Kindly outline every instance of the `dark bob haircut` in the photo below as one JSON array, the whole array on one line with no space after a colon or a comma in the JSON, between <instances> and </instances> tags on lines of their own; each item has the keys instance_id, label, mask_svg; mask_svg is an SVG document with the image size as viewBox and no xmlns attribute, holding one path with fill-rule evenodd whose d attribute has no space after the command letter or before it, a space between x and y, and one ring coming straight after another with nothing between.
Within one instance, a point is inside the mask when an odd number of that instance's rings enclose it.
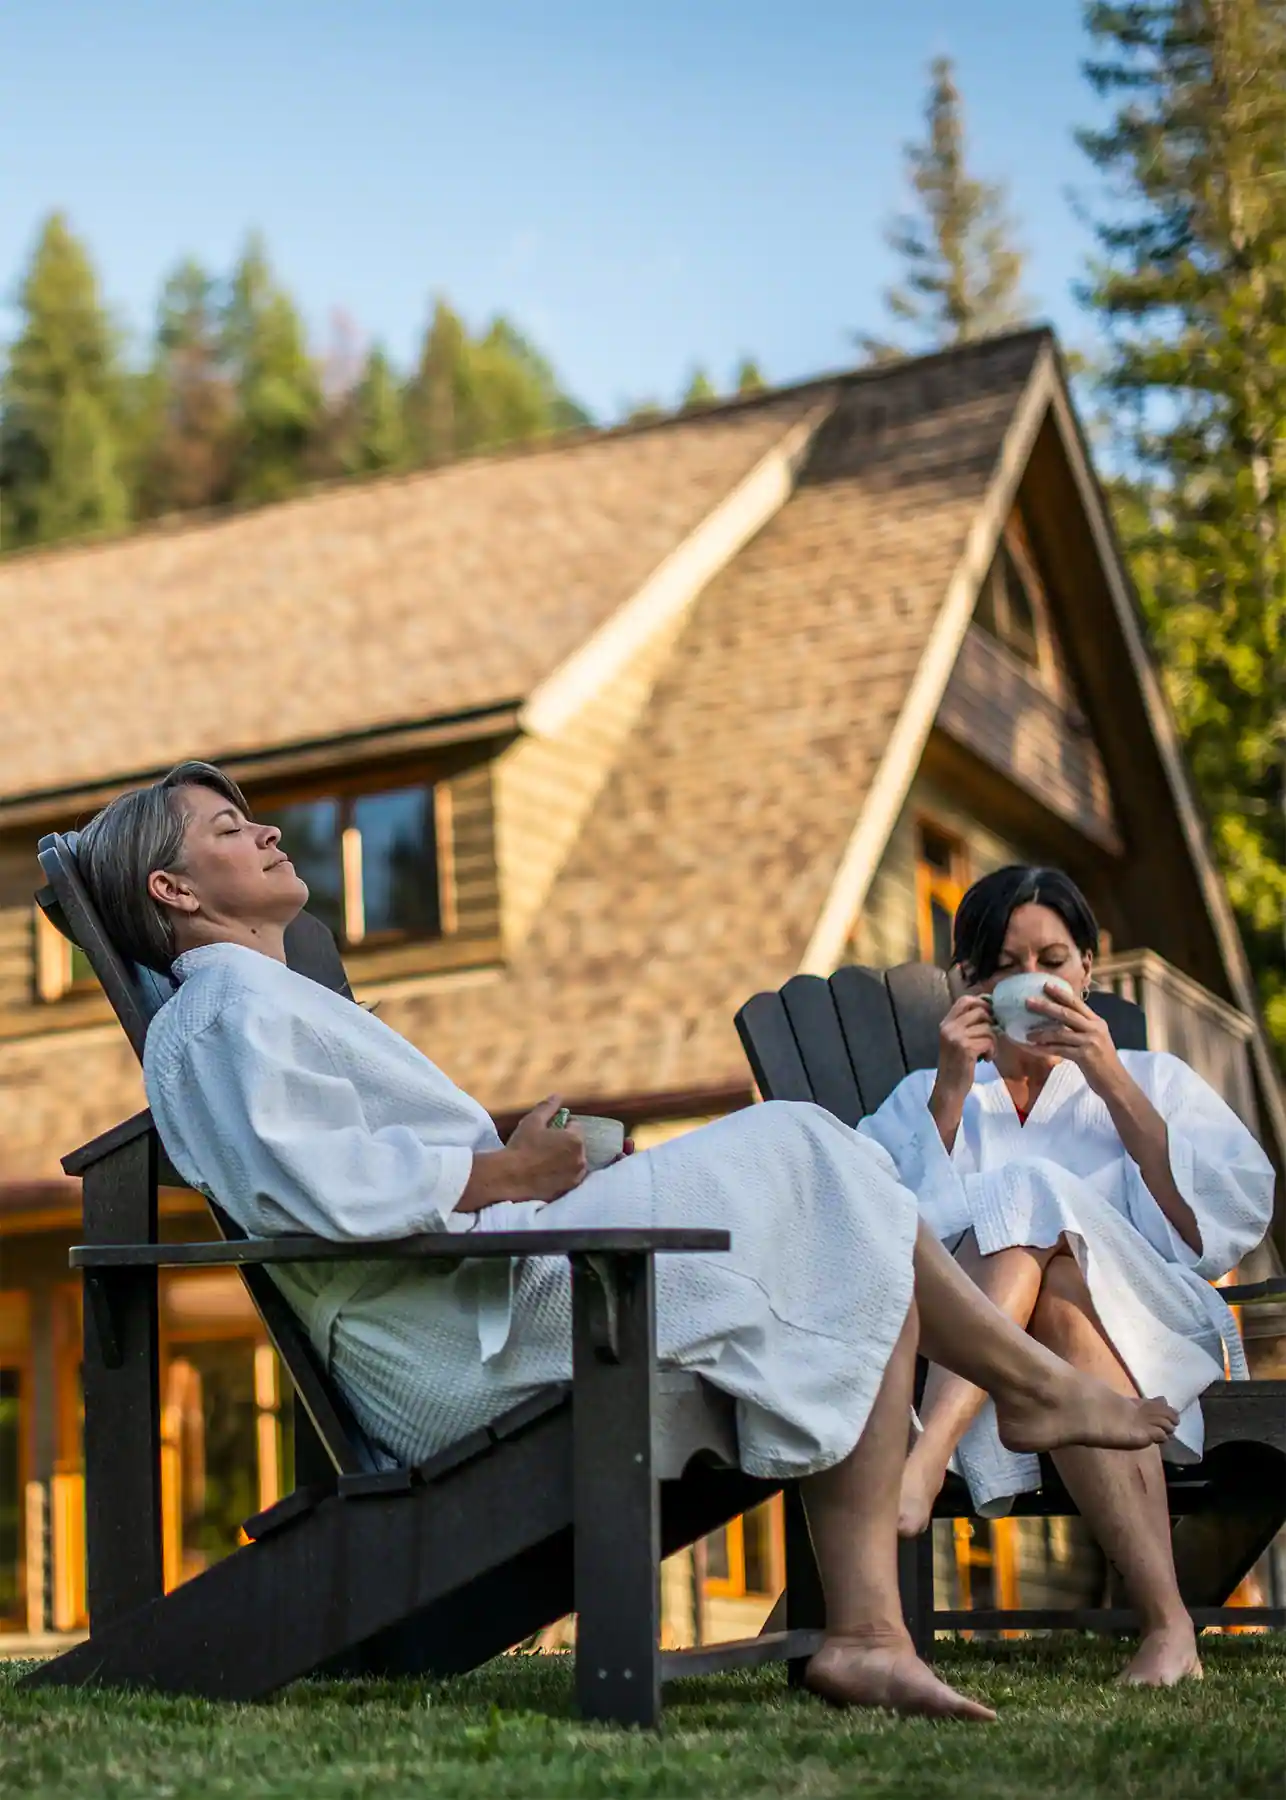
<instances>
[{"instance_id":1,"label":"dark bob haircut","mask_svg":"<svg viewBox=\"0 0 1286 1800\"><path fill-rule=\"evenodd\" d=\"M1075 883L1061 870L1013 864L985 876L972 885L960 902L954 922L954 960L972 984L990 979L997 972L1011 915L1021 906L1032 904L1044 906L1059 916L1080 952L1098 953L1099 931L1092 909Z\"/></svg>"}]
</instances>

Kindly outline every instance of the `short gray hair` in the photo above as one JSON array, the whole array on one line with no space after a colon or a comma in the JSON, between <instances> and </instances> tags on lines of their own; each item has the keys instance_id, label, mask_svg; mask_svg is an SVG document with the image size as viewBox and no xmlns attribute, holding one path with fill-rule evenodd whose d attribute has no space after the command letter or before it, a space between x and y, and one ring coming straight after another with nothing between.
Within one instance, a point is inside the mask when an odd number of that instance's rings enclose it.
<instances>
[{"instance_id":1,"label":"short gray hair","mask_svg":"<svg viewBox=\"0 0 1286 1800\"><path fill-rule=\"evenodd\" d=\"M248 815L245 798L235 782L212 764L188 760L174 767L158 783L123 794L100 811L82 831L76 853L80 871L109 939L128 960L166 974L177 954L172 914L148 892L148 878L155 870L181 870L187 818L179 792L185 786L205 786Z\"/></svg>"}]
</instances>

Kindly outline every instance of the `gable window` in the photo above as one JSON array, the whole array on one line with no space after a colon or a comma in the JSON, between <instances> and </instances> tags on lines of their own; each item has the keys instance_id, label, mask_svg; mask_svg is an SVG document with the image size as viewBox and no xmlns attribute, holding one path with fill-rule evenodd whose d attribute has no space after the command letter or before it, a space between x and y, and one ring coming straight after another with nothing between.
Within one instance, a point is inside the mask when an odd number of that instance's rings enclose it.
<instances>
[{"instance_id":1,"label":"gable window","mask_svg":"<svg viewBox=\"0 0 1286 1800\"><path fill-rule=\"evenodd\" d=\"M343 947L437 938L454 928L449 888L449 795L446 789L426 780L412 784L342 792L254 805L256 819L280 828L283 846L310 890L309 911L327 924Z\"/></svg>"},{"instance_id":2,"label":"gable window","mask_svg":"<svg viewBox=\"0 0 1286 1800\"><path fill-rule=\"evenodd\" d=\"M968 881L968 853L962 839L929 820L921 820L917 826L917 851L916 874L918 939L921 959L944 969L951 966L954 916Z\"/></svg>"},{"instance_id":3,"label":"gable window","mask_svg":"<svg viewBox=\"0 0 1286 1800\"><path fill-rule=\"evenodd\" d=\"M1042 588L1020 519L1014 518L1005 532L978 597L973 623L998 641L1027 666L1045 676L1049 675L1052 656L1046 623L1046 606Z\"/></svg>"}]
</instances>

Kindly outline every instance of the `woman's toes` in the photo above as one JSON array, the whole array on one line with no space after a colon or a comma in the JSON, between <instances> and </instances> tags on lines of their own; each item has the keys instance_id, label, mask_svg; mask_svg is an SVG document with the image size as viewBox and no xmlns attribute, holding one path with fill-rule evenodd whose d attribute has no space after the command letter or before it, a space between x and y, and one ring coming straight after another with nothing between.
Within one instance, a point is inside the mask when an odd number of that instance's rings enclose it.
<instances>
[{"instance_id":1,"label":"woman's toes","mask_svg":"<svg viewBox=\"0 0 1286 1800\"><path fill-rule=\"evenodd\" d=\"M874 1648L832 1639L810 1661L805 1678L808 1688L833 1705L877 1707L901 1714L989 1722L997 1716L990 1708L957 1692L938 1679L910 1648Z\"/></svg>"},{"instance_id":2,"label":"woman's toes","mask_svg":"<svg viewBox=\"0 0 1286 1800\"><path fill-rule=\"evenodd\" d=\"M1151 1633L1143 1638L1134 1656L1118 1678L1122 1686L1170 1687L1189 1679L1202 1680L1203 1674L1194 1632L1189 1627Z\"/></svg>"}]
</instances>

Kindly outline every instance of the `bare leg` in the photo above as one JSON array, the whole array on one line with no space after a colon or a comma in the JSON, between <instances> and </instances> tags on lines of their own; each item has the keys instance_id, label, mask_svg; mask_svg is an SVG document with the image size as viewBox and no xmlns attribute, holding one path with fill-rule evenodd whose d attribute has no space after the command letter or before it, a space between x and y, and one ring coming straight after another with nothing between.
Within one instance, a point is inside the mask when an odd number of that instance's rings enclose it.
<instances>
[{"instance_id":1,"label":"bare leg","mask_svg":"<svg viewBox=\"0 0 1286 1800\"><path fill-rule=\"evenodd\" d=\"M921 1412L923 1431L909 1454L903 1477L898 1529L901 1536L920 1535L930 1524L933 1505L944 1483L952 1454L987 1398L982 1388L935 1363L929 1371ZM1039 1294L1043 1269L1058 1246L1045 1249L1017 1246L984 1257L970 1231L955 1254L956 1265L998 1309L1017 1324L1025 1328Z\"/></svg>"},{"instance_id":2,"label":"bare leg","mask_svg":"<svg viewBox=\"0 0 1286 1800\"><path fill-rule=\"evenodd\" d=\"M897 1509L909 1405L912 1397L918 1326L914 1304L885 1371L883 1382L858 1445L841 1464L807 1479L803 1492L826 1602L827 1640L809 1663L806 1680L811 1689L835 1704L879 1706L905 1713L984 1720L996 1715L944 1685L917 1656L904 1623L897 1580Z\"/></svg>"},{"instance_id":3,"label":"bare leg","mask_svg":"<svg viewBox=\"0 0 1286 1800\"><path fill-rule=\"evenodd\" d=\"M1001 1441L1012 1450L1043 1453L1073 1443L1135 1450L1163 1442L1173 1433L1178 1417L1162 1399L1141 1400L1114 1390L1097 1377L1069 1365L1003 1314L972 1282L922 1222L918 1229L914 1260L923 1352L933 1361L985 1389L994 1398Z\"/></svg>"},{"instance_id":4,"label":"bare leg","mask_svg":"<svg viewBox=\"0 0 1286 1800\"><path fill-rule=\"evenodd\" d=\"M1175 1571L1163 1466L1158 1448L1130 1451L1068 1446L1054 1452L1056 1467L1094 1536L1120 1575L1143 1623L1140 1647L1121 1678L1130 1685L1167 1686L1201 1672L1194 1627L1180 1595ZM1050 1260L1029 1326L1034 1336L1064 1359L1124 1393L1136 1393L1132 1380L1107 1340L1076 1261L1066 1254Z\"/></svg>"}]
</instances>

